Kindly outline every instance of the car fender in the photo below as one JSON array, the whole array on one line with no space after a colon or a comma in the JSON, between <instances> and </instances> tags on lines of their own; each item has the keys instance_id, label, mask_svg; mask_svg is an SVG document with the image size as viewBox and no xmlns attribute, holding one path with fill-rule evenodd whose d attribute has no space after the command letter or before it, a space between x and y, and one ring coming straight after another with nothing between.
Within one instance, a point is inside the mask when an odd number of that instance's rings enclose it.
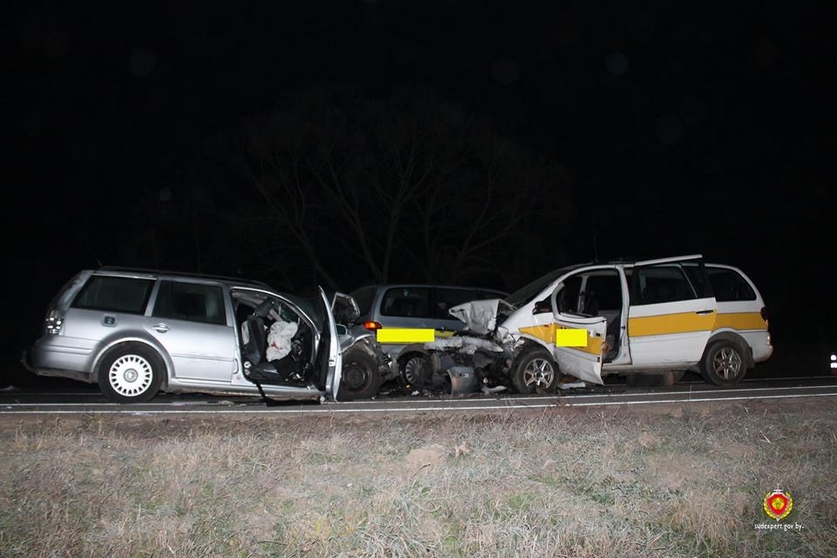
<instances>
[{"instance_id":1,"label":"car fender","mask_svg":"<svg viewBox=\"0 0 837 558\"><path fill-rule=\"evenodd\" d=\"M167 351L157 342L141 336L134 336L126 337L120 336L116 338L105 339L102 347L98 352L92 363L91 370L92 377L95 382L98 372L98 368L101 363L114 349L127 343L137 343L145 345L153 349L160 357L163 362L166 369L162 379L161 389L167 388L169 378L174 366L171 358Z\"/></svg>"},{"instance_id":2,"label":"car fender","mask_svg":"<svg viewBox=\"0 0 837 558\"><path fill-rule=\"evenodd\" d=\"M752 349L745 339L739 334L733 330L722 330L713 333L708 340L703 354L705 355L709 347L715 342L723 340L730 341L738 345L741 349L746 358L746 366L749 370L755 366Z\"/></svg>"}]
</instances>

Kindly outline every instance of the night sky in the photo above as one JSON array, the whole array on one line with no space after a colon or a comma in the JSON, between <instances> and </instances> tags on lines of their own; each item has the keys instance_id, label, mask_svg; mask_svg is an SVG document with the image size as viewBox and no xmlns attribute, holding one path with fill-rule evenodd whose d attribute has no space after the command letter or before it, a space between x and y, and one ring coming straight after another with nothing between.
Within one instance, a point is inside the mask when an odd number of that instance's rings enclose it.
<instances>
[{"instance_id":1,"label":"night sky","mask_svg":"<svg viewBox=\"0 0 837 558\"><path fill-rule=\"evenodd\" d=\"M826 145L835 50L820 2L743 2L717 9L706 4L659 2L623 3L560 2L536 9L527 3L465 1L425 2L363 1L247 4L203 2L139 3L65 3L13 2L7 27L4 89L6 116L5 244L14 290L7 289L7 300L26 325L7 319L4 327L13 342L4 352L18 353L39 326L46 302L70 275L112 253L119 231L141 229L144 223L119 217L155 190L155 181L190 180L188 162L206 138L241 119L270 109L284 92L316 83L353 82L372 94L384 95L398 84L426 83L468 114L489 118L495 129L537 156L562 164L572 178L577 215L570 257L582 261L624 256L640 258L702 253L711 259L740 266L757 282L771 310L777 343L811 335L820 342L834 335L834 181Z\"/></svg>"}]
</instances>

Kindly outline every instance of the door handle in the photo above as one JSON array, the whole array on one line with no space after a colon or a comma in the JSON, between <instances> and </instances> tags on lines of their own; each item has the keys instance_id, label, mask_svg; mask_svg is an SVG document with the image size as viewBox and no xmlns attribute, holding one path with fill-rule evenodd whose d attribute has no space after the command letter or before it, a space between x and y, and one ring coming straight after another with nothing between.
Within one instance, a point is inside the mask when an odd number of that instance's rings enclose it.
<instances>
[{"instance_id":1,"label":"door handle","mask_svg":"<svg viewBox=\"0 0 837 558\"><path fill-rule=\"evenodd\" d=\"M169 331L169 327L164 323L158 323L153 326L154 330L160 333L165 333Z\"/></svg>"},{"instance_id":2,"label":"door handle","mask_svg":"<svg viewBox=\"0 0 837 558\"><path fill-rule=\"evenodd\" d=\"M710 309L706 310L696 311L695 313L699 315L704 315L713 313L716 311L713 309Z\"/></svg>"}]
</instances>

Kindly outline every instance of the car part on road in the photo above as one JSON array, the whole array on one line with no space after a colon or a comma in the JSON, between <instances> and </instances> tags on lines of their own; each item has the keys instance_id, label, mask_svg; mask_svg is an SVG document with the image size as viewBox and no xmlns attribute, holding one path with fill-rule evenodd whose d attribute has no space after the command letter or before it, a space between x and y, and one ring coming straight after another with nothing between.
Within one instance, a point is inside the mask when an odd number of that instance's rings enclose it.
<instances>
[{"instance_id":1,"label":"car part on road","mask_svg":"<svg viewBox=\"0 0 837 558\"><path fill-rule=\"evenodd\" d=\"M451 395L457 397L470 395L478 391L478 382L473 368L464 366L458 366L448 369L451 383Z\"/></svg>"}]
</instances>

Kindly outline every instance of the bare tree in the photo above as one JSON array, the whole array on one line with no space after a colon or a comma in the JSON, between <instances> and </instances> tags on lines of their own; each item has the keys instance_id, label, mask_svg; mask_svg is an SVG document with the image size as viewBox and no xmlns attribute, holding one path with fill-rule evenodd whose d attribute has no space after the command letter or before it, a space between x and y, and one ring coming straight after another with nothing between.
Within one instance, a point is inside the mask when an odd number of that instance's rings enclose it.
<instances>
[{"instance_id":1,"label":"bare tree","mask_svg":"<svg viewBox=\"0 0 837 558\"><path fill-rule=\"evenodd\" d=\"M323 86L296 92L276 112L244 120L236 133L226 134L226 145L261 202L252 220L271 231L262 238L266 250L288 266L301 266L300 258L331 288L348 288L347 282L407 280L462 283L491 274L501 276L507 261L512 263L527 246L523 231L545 226L543 214L570 216L569 179L550 165L536 161L516 143L493 132L490 126L439 100L435 91L417 86L398 89L386 100L370 98L351 86ZM569 225L565 219L553 219L547 224L553 231Z\"/></svg>"}]
</instances>

